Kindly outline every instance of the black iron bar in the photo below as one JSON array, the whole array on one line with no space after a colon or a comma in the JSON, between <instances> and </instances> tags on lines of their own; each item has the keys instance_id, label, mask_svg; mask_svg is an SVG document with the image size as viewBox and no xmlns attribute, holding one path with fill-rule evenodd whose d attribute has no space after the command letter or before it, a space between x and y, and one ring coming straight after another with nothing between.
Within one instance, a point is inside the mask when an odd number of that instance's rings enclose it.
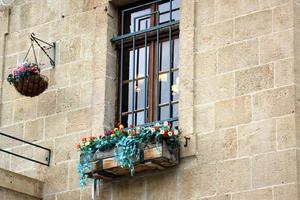
<instances>
[{"instance_id":1,"label":"black iron bar","mask_svg":"<svg viewBox=\"0 0 300 200\"><path fill-rule=\"evenodd\" d=\"M173 28L169 27L169 116L171 119L172 115L172 103L171 105L173 94L172 87L173 81L172 70L171 70L173 67L173 61L172 63L173 58L172 51L173 47L172 36L172 29ZM170 8L169 6L170 18L169 20L171 23L172 19L172 0L170 0Z\"/></svg>"},{"instance_id":2,"label":"black iron bar","mask_svg":"<svg viewBox=\"0 0 300 200\"><path fill-rule=\"evenodd\" d=\"M145 33L145 60L144 77L144 123L146 123L147 119L147 115L146 111L148 95L147 85L148 81L147 79L148 69L147 64L148 66L147 45L147 33ZM146 21L146 28L148 25L148 21Z\"/></svg>"},{"instance_id":3,"label":"black iron bar","mask_svg":"<svg viewBox=\"0 0 300 200\"><path fill-rule=\"evenodd\" d=\"M31 38L41 42L48 45L52 47L54 47L54 44L51 44L40 39L36 37L34 33L32 33L31 36Z\"/></svg>"},{"instance_id":4,"label":"black iron bar","mask_svg":"<svg viewBox=\"0 0 300 200\"><path fill-rule=\"evenodd\" d=\"M149 5L160 2L165 1L163 0L158 0L154 1L151 1L151 2L140 5L134 6L136 7L131 7L123 10L122 13L122 14L131 10L135 10L135 9L143 7Z\"/></svg>"},{"instance_id":5,"label":"black iron bar","mask_svg":"<svg viewBox=\"0 0 300 200\"><path fill-rule=\"evenodd\" d=\"M133 36L133 68L132 77L133 83L132 98L132 124L135 125L135 103L136 105L135 98L136 89L135 76L135 36Z\"/></svg>"},{"instance_id":6,"label":"black iron bar","mask_svg":"<svg viewBox=\"0 0 300 200\"><path fill-rule=\"evenodd\" d=\"M46 51L40 44L38 41L40 41L46 43L46 44L52 46L50 47L55 48L55 44L51 45L50 44L43 41L39 39L34 36L34 33L32 33L31 36L31 40L33 40L41 49L50 60L50 64L53 66L55 66L55 60L52 59Z\"/></svg>"},{"instance_id":7,"label":"black iron bar","mask_svg":"<svg viewBox=\"0 0 300 200\"><path fill-rule=\"evenodd\" d=\"M12 152L1 149L0 150L0 151L13 155L17 157L31 161L42 165L49 166L50 166L49 163L48 161L48 163L44 163L30 158L22 156L23 155L16 154Z\"/></svg>"},{"instance_id":8,"label":"black iron bar","mask_svg":"<svg viewBox=\"0 0 300 200\"><path fill-rule=\"evenodd\" d=\"M116 42L120 40L135 36L137 35L146 33L154 31L159 31L161 29L171 26L177 25L179 24L179 20L175 21L174 21L170 23L166 23L159 25L154 26L144 30L138 31L134 33L130 33L115 37L114 36L111 40L111 42Z\"/></svg>"},{"instance_id":9,"label":"black iron bar","mask_svg":"<svg viewBox=\"0 0 300 200\"><path fill-rule=\"evenodd\" d=\"M42 146L26 141L15 137L4 133L0 132L0 136L1 134L2 136L10 138L14 140L19 141L23 143L28 144L32 146L34 146L41 149L48 151L47 164L39 161L37 160L32 159L15 153L2 149L0 149L0 151L16 156L24 159L29 160L33 162L48 166L50 166L50 162L51 150Z\"/></svg>"},{"instance_id":10,"label":"black iron bar","mask_svg":"<svg viewBox=\"0 0 300 200\"><path fill-rule=\"evenodd\" d=\"M119 101L119 113L120 111L119 118L119 122L122 122L122 108L123 110L122 106L123 96L122 97L123 93L122 91L123 87L123 82L122 84L123 78L123 66L124 54L123 56L124 52L124 41L122 38L121 43L121 52L120 69L120 73L119 71L120 77L120 85L119 94L120 92ZM130 88L130 84L128 84L129 89Z\"/></svg>"},{"instance_id":11,"label":"black iron bar","mask_svg":"<svg viewBox=\"0 0 300 200\"><path fill-rule=\"evenodd\" d=\"M159 59L161 58L160 53L160 44L159 35L160 33L158 28L157 30L157 53L156 60L157 58L156 79L156 120L159 120L160 116L159 104L160 102L160 84L161 84L159 79L160 65L161 60ZM160 20L160 16L159 11L156 17L156 23L159 24Z\"/></svg>"}]
</instances>

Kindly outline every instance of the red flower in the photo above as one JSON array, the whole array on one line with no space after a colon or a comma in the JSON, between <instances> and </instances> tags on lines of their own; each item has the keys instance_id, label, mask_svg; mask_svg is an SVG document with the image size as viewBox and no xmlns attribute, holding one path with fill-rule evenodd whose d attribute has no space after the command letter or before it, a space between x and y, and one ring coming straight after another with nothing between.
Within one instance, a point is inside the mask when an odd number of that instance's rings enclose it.
<instances>
[{"instance_id":1,"label":"red flower","mask_svg":"<svg viewBox=\"0 0 300 200\"><path fill-rule=\"evenodd\" d=\"M134 125L132 124L131 123L130 128L134 128Z\"/></svg>"},{"instance_id":2,"label":"red flower","mask_svg":"<svg viewBox=\"0 0 300 200\"><path fill-rule=\"evenodd\" d=\"M168 130L165 130L164 133L163 137L164 135L164 137L168 137Z\"/></svg>"},{"instance_id":3,"label":"red flower","mask_svg":"<svg viewBox=\"0 0 300 200\"><path fill-rule=\"evenodd\" d=\"M80 144L77 144L76 147L78 149L80 149Z\"/></svg>"}]
</instances>

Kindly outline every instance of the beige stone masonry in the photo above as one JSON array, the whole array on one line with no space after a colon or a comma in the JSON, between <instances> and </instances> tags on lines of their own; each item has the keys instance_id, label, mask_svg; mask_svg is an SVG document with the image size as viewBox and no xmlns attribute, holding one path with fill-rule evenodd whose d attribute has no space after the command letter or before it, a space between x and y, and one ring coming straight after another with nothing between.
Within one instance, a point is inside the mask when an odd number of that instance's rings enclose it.
<instances>
[{"instance_id":1,"label":"beige stone masonry","mask_svg":"<svg viewBox=\"0 0 300 200\"><path fill-rule=\"evenodd\" d=\"M0 180L1 178L0 185L0 189L9 190L11 190L21 194L24 194L30 196L35 199L35 198L40 199L42 198L42 194L43 184L42 182L35 179L31 178L2 169L0 169Z\"/></svg>"},{"instance_id":2,"label":"beige stone masonry","mask_svg":"<svg viewBox=\"0 0 300 200\"><path fill-rule=\"evenodd\" d=\"M300 146L298 130L300 119L299 110L300 18L300 0L181 0L180 23L180 71L179 125L183 135L191 138L186 149L183 145L185 141L182 137L181 162L179 166L161 173L152 173L102 183L98 199L117 200L150 200L154 199L169 200L297 200L299 196L299 153L296 149ZM91 200L91 187L89 183L84 191L80 190L77 169L78 155L74 147L82 135L98 134L114 125L116 108L117 52L110 39L118 33L118 15L117 8L136 0L15 0L11 10L9 32L2 24L7 23L7 14L0 8L0 87L1 91L0 114L0 130L20 138L24 138L53 150L50 167L40 166L0 153L0 166L41 180L45 182L43 198L47 200L73 199L84 200ZM28 36L32 32L48 42L57 42L57 68L43 67L43 73L49 77L49 89L39 97L29 98L21 96L4 80L13 67L23 59L29 44ZM26 146L0 138L0 147L11 148L15 152L22 152L42 161L45 155ZM47 58L40 59L47 64Z\"/></svg>"}]
</instances>

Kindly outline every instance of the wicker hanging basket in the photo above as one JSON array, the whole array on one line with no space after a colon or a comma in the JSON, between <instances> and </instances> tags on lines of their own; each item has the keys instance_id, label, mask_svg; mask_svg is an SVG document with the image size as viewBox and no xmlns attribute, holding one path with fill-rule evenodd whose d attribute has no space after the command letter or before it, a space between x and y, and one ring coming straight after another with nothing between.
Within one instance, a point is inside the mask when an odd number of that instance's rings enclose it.
<instances>
[{"instance_id":1,"label":"wicker hanging basket","mask_svg":"<svg viewBox=\"0 0 300 200\"><path fill-rule=\"evenodd\" d=\"M28 77L24 77L22 80L18 81L14 81L13 84L16 90L21 94L25 96L32 97L37 96L42 93L47 89L48 85L48 79L46 76L39 74L35 75L32 75Z\"/></svg>"}]
</instances>

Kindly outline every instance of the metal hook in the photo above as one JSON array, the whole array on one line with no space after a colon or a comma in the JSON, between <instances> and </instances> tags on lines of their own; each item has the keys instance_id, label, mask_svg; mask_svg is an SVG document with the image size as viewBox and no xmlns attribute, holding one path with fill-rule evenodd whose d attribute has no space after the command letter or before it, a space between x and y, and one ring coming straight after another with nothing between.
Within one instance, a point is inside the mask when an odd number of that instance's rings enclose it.
<instances>
[{"instance_id":1,"label":"metal hook","mask_svg":"<svg viewBox=\"0 0 300 200\"><path fill-rule=\"evenodd\" d=\"M188 140L191 140L191 138L187 136L184 136L185 142L184 147L187 147L188 145Z\"/></svg>"},{"instance_id":2,"label":"metal hook","mask_svg":"<svg viewBox=\"0 0 300 200\"><path fill-rule=\"evenodd\" d=\"M34 41L41 49L44 53L49 59L50 60L50 64L54 67L55 67L55 57L56 55L55 56L56 51L55 53L56 47L56 43L53 43L51 44L40 39L36 37L34 33L31 33L30 38L33 44ZM47 48L47 50L51 48L53 49L52 54L53 54L51 59L51 57L46 51L46 49L44 45L43 47L40 43L40 42L49 46L49 48Z\"/></svg>"}]
</instances>

